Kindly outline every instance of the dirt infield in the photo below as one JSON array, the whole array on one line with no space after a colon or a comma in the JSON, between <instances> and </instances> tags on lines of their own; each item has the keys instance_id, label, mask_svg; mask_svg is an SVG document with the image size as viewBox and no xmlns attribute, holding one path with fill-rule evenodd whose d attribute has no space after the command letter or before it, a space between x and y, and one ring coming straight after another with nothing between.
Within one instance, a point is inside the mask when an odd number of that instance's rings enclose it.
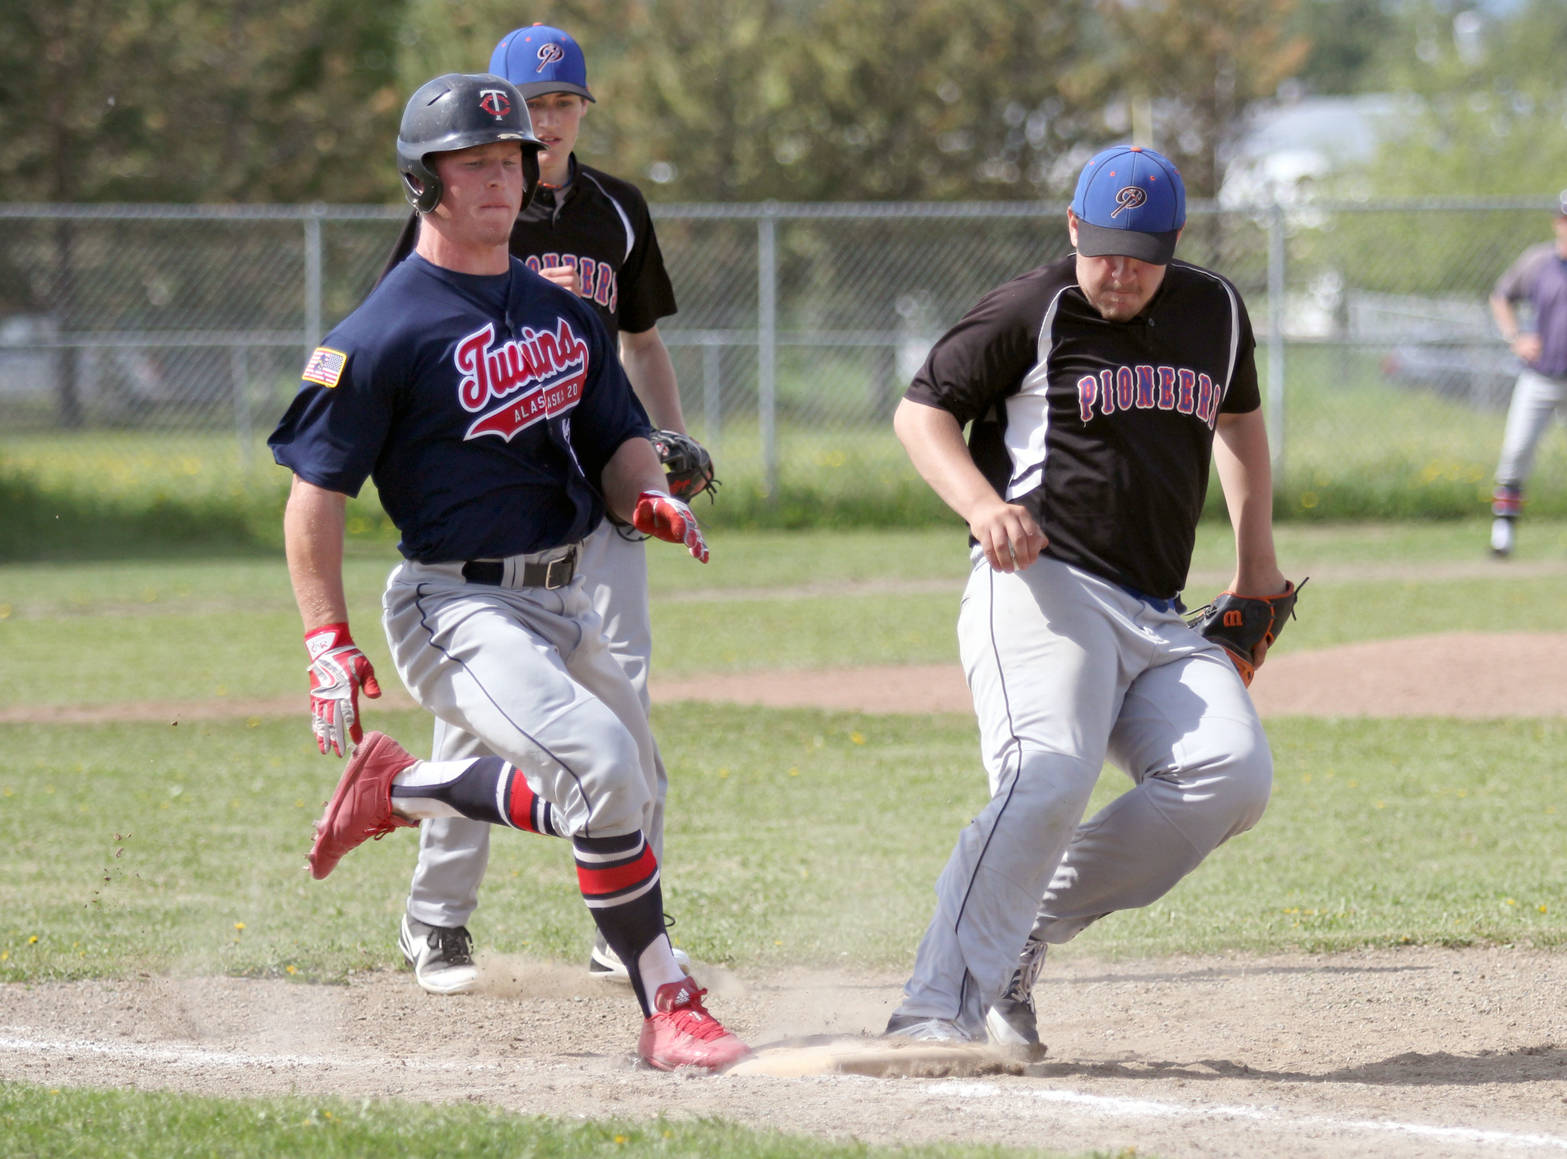
<instances>
[{"instance_id":1,"label":"dirt infield","mask_svg":"<svg viewBox=\"0 0 1567 1159\"><path fill-rule=\"evenodd\" d=\"M1251 690L1262 715L1385 716L1429 715L1465 718L1567 716L1567 633L1519 633L1458 633L1366 642L1315 651L1282 653L1266 662ZM960 669L954 664L723 673L695 679L653 677L652 693L655 704L689 700L886 713L970 712L971 705ZM0 723L88 723L118 720L187 720L309 712L302 695L266 701L124 702L100 706L0 706ZM390 689L376 705L383 708L413 707L405 693Z\"/></svg>"},{"instance_id":2,"label":"dirt infield","mask_svg":"<svg viewBox=\"0 0 1567 1159\"><path fill-rule=\"evenodd\" d=\"M1500 949L1454 951L1424 948L1312 957L1177 959L1108 964L1072 955L1068 946L1038 991L1050 1057L1019 1072L887 1078L850 1075L801 1078L663 1075L633 1066L637 1015L628 990L569 967L481 956L483 992L449 999L425 996L405 972L375 971L336 987L231 978L148 979L7 988L0 1012L0 1077L52 1086L105 1085L235 1096L289 1093L484 1103L520 1113L642 1121L717 1116L760 1128L886 1145L957 1142L1207 1159L1339 1159L1350 1154L1422 1159L1567 1156L1567 955ZM896 1001L901 975L807 972L737 977L696 964L716 1013L759 1047L814 1035L875 1034Z\"/></svg>"},{"instance_id":3,"label":"dirt infield","mask_svg":"<svg viewBox=\"0 0 1567 1159\"><path fill-rule=\"evenodd\" d=\"M141 978L57 985L9 985L0 990L0 1077L55 1086L104 1085L237 1096L291 1093L483 1103L522 1113L634 1120L718 1116L759 1128L889 1145L955 1142L1212 1159L1323 1159L1372 1154L1398 1159L1567 1156L1567 955L1507 948L1381 950L1322 956L1215 957L1103 963L1071 945L1054 954L1038 995L1049 1058L1014 1074L999 1066L962 1074L897 1078L656 1075L633 1066L637 1014L629 991L570 967L481 954L482 992L448 999L425 996L404 971L372 971L342 987L232 978ZM1275 656L1261 672L1252 691L1263 714L1492 716L1567 715L1567 636L1453 634ZM756 1046L878 1032L897 1000L902 975L820 971L738 975L696 964L716 1013ZM967 693L954 666L742 675L655 684L656 701L697 699L880 712L969 711ZM303 711L293 698L274 704L150 702L104 710L0 712L6 720L180 719Z\"/></svg>"},{"instance_id":4,"label":"dirt infield","mask_svg":"<svg viewBox=\"0 0 1567 1159\"><path fill-rule=\"evenodd\" d=\"M1511 633L1501 634L1457 633L1361 643L1304 653L1281 653L1263 665L1250 691L1262 715L1389 716L1427 715L1467 718L1567 715L1567 634ZM837 671L740 673L699 680L654 680L654 702L689 699L752 703L775 707L829 707L852 711L928 713L972 710L960 669L953 665L865 668Z\"/></svg>"}]
</instances>

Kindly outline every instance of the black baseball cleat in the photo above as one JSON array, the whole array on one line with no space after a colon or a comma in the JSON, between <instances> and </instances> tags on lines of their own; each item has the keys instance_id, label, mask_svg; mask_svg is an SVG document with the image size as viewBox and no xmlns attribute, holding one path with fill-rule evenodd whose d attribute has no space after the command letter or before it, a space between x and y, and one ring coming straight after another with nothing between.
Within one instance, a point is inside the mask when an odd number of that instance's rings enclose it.
<instances>
[{"instance_id":1,"label":"black baseball cleat","mask_svg":"<svg viewBox=\"0 0 1567 1159\"><path fill-rule=\"evenodd\" d=\"M1037 1013L1033 999L1033 990L1043 966L1047 944L1030 939L1020 957L1020 963L1003 994L987 1012L985 1021L988 1039L993 1046L1010 1056L1026 1062L1039 1061L1045 1057L1048 1048L1040 1041L1037 1026Z\"/></svg>"}]
</instances>

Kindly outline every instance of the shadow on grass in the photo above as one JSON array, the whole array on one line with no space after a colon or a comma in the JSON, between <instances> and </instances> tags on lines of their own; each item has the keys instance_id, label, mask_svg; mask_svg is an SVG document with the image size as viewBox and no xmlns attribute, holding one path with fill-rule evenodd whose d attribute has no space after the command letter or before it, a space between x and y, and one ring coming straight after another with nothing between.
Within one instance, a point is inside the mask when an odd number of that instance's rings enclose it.
<instances>
[{"instance_id":1,"label":"shadow on grass","mask_svg":"<svg viewBox=\"0 0 1567 1159\"><path fill-rule=\"evenodd\" d=\"M24 475L0 472L0 562L59 562L281 552L286 486L247 488L236 483L227 493L180 492L177 483L165 483L142 494L115 498L94 493L90 477L68 488L43 484ZM770 494L757 488L740 485L720 489L715 502L699 496L692 507L708 530L819 530L908 529L962 525L955 515L924 486L897 486L844 491L805 485ZM1329 502L1314 497L1307 509L1286 489L1275 496L1276 521L1324 522L1333 519L1393 518L1434 519L1473 515L1473 505L1435 504L1429 495L1356 504L1353 496ZM349 505L347 533L349 544L392 545L398 538L369 486ZM1222 492L1212 487L1202 517L1208 522L1225 522Z\"/></svg>"},{"instance_id":2,"label":"shadow on grass","mask_svg":"<svg viewBox=\"0 0 1567 1159\"><path fill-rule=\"evenodd\" d=\"M117 501L88 494L47 489L28 479L0 474L0 563L151 558L165 558L172 554L274 554L281 546L281 505L274 501L239 507L212 497L161 496L130 501Z\"/></svg>"}]
</instances>

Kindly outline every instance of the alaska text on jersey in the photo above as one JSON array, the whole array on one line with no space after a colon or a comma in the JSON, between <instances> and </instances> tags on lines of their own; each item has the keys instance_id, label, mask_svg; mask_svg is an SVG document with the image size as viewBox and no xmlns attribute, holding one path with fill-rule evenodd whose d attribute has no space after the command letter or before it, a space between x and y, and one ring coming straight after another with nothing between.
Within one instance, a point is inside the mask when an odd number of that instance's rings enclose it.
<instances>
[{"instance_id":1,"label":"alaska text on jersey","mask_svg":"<svg viewBox=\"0 0 1567 1159\"><path fill-rule=\"evenodd\" d=\"M465 437L471 439L484 435L496 435L507 441L533 423L556 416L575 406L581 397L588 366L588 346L562 318L553 332L524 327L519 337L494 346L495 328L492 323L458 341L452 359L463 377L459 385L459 401L468 412L486 412L470 426ZM499 400L503 405L488 410Z\"/></svg>"}]
</instances>

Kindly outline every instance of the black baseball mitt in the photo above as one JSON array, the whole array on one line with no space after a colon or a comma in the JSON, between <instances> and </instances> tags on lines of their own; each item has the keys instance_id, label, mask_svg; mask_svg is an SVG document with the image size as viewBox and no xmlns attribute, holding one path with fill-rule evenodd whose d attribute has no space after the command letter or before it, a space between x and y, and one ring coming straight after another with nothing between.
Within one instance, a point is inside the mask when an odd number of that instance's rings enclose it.
<instances>
[{"instance_id":1,"label":"black baseball mitt","mask_svg":"<svg viewBox=\"0 0 1567 1159\"><path fill-rule=\"evenodd\" d=\"M1224 646L1246 685L1250 686L1259 662L1257 650L1263 644L1271 647L1289 619L1294 618L1296 600L1307 579L1303 579L1298 586L1290 582L1283 593L1267 597L1249 596L1227 591L1189 617L1187 623L1204 637Z\"/></svg>"},{"instance_id":2,"label":"black baseball mitt","mask_svg":"<svg viewBox=\"0 0 1567 1159\"><path fill-rule=\"evenodd\" d=\"M665 470L669 493L685 502L705 490L711 500L716 498L716 492L719 482L715 476L711 456L703 446L690 436L670 430L661 429L653 432L651 441Z\"/></svg>"}]
</instances>

